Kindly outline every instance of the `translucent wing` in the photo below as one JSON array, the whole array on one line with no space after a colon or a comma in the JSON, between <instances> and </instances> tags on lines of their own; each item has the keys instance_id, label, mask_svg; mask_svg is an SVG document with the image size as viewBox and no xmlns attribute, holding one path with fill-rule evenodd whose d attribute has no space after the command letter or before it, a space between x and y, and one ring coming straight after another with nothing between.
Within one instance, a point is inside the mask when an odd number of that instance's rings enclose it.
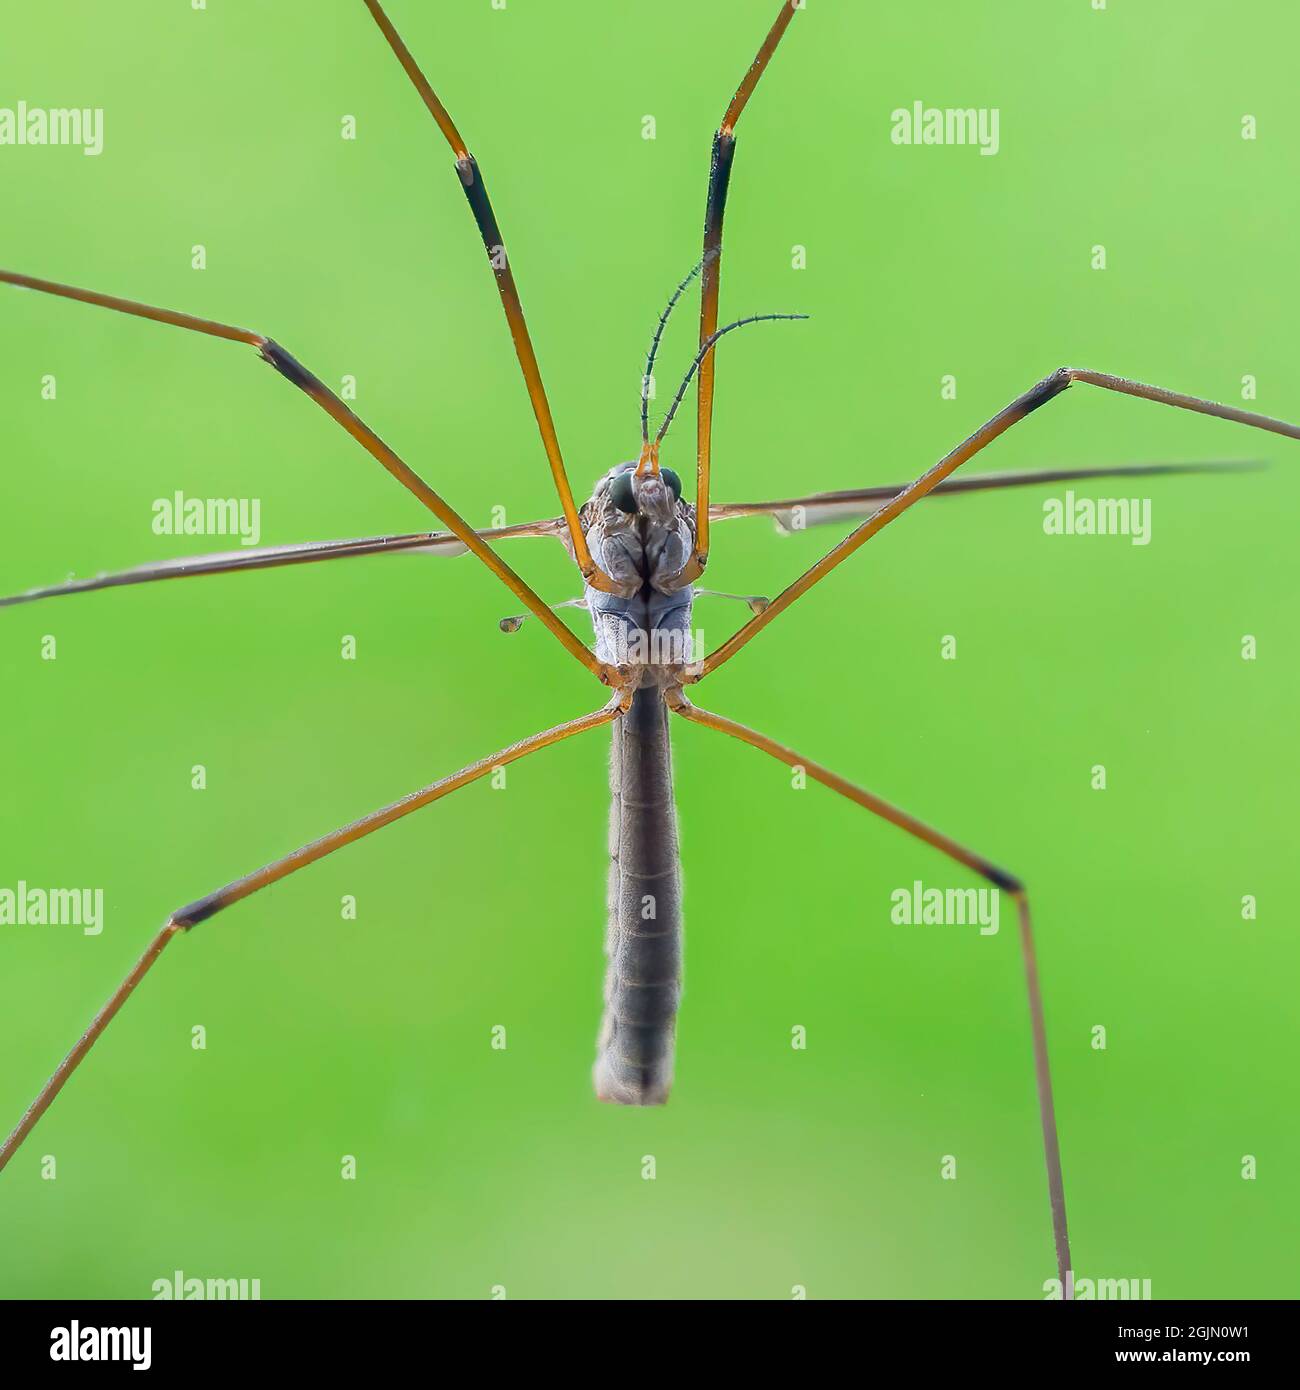
<instances>
[{"instance_id":1,"label":"translucent wing","mask_svg":"<svg viewBox=\"0 0 1300 1390\"><path fill-rule=\"evenodd\" d=\"M149 563L121 571L103 573L0 598L0 608L52 597L170 579L266 568L357 556L397 553L455 556L467 553L468 547L450 532L428 532L243 549ZM493 540L527 536L563 536L563 518L553 518L477 532L484 539Z\"/></svg>"},{"instance_id":2,"label":"translucent wing","mask_svg":"<svg viewBox=\"0 0 1300 1390\"><path fill-rule=\"evenodd\" d=\"M713 521L756 515L772 515L779 531L794 532L822 523L861 520L871 515L878 506L904 491L905 484L879 486L752 503L713 504L709 511ZM1109 477L1131 477L1184 474L1239 472L1262 468L1264 464L1254 461L1214 461L1195 463L1157 463L994 473L947 479L934 488L930 496L935 496Z\"/></svg>"}]
</instances>

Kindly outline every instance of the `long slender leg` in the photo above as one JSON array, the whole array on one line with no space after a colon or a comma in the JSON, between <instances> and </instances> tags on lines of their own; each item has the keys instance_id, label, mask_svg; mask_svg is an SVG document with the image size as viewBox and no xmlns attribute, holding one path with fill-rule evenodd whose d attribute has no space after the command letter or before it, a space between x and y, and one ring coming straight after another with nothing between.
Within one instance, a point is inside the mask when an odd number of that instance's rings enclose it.
<instances>
[{"instance_id":1,"label":"long slender leg","mask_svg":"<svg viewBox=\"0 0 1300 1390\"><path fill-rule=\"evenodd\" d=\"M704 227L701 287L700 349L704 348L718 328L723 220L735 149L735 126L794 15L798 0L784 0L780 12L728 107L713 141ZM709 549L709 503L712 419L716 354L708 352L699 366L697 393L697 530L695 551L685 576L687 580L697 577L706 566Z\"/></svg>"},{"instance_id":2,"label":"long slender leg","mask_svg":"<svg viewBox=\"0 0 1300 1390\"><path fill-rule=\"evenodd\" d=\"M668 691L665 697L671 709L689 720L737 738L790 766L800 766L815 780L964 865L1012 897L1017 907L1030 1013L1037 1087L1056 1255L1063 1296L1072 1298L1071 1265L1063 1183L1042 1001L1027 894L1022 881L895 806L752 729L690 703L680 691Z\"/></svg>"},{"instance_id":3,"label":"long slender leg","mask_svg":"<svg viewBox=\"0 0 1300 1390\"><path fill-rule=\"evenodd\" d=\"M612 582L591 558L568 479L537 358L527 327L519 295L502 236L477 163L439 99L378 0L364 0L369 11L452 149L455 165L488 256L563 511L576 561L586 581L596 588L611 589Z\"/></svg>"},{"instance_id":4,"label":"long slender leg","mask_svg":"<svg viewBox=\"0 0 1300 1390\"><path fill-rule=\"evenodd\" d=\"M613 721L630 705L630 696L616 695L600 710L544 730L324 836L172 913L142 956L62 1062L0 1148L1 1171L174 935L204 922L231 905L344 847L479 779L497 767L508 764L562 740Z\"/></svg>"},{"instance_id":5,"label":"long slender leg","mask_svg":"<svg viewBox=\"0 0 1300 1390\"><path fill-rule=\"evenodd\" d=\"M765 610L704 659L699 676L707 675L740 650L763 628L816 583L914 503L936 489L956 469L1005 432L1077 382L1098 386L1109 390L1243 424L1300 440L1300 426L1251 412L1102 373L1064 367L1046 377L999 412L929 470L900 491L775 598Z\"/></svg>"},{"instance_id":6,"label":"long slender leg","mask_svg":"<svg viewBox=\"0 0 1300 1390\"><path fill-rule=\"evenodd\" d=\"M108 572L0 597L0 608L61 596L163 580L260 569L377 554L410 553L453 556L467 553L464 544L451 533L430 532L270 546L158 561L115 572ZM485 539L501 539L522 536L558 536L561 523L555 519L504 527L478 532Z\"/></svg>"},{"instance_id":7,"label":"long slender leg","mask_svg":"<svg viewBox=\"0 0 1300 1390\"><path fill-rule=\"evenodd\" d=\"M571 654L604 680L603 665L546 606L532 588L412 469L330 389L274 340L252 331L117 297L0 269L0 282L59 296L256 347L263 359L322 408L435 515L537 616Z\"/></svg>"}]
</instances>

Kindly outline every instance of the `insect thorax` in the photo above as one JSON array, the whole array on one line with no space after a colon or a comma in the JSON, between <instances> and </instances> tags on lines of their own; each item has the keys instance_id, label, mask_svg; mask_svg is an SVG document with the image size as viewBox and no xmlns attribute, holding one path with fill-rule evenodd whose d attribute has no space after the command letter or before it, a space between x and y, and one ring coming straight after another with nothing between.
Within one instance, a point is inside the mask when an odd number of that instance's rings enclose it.
<instances>
[{"instance_id":1,"label":"insect thorax","mask_svg":"<svg viewBox=\"0 0 1300 1390\"><path fill-rule=\"evenodd\" d=\"M594 625L596 656L611 665L636 671L639 685L663 684L694 660L691 626L693 590L681 577L691 557L695 539L695 514L693 506L675 496L661 477L648 475L634 480L636 512L625 511L615 504L612 488L614 480L636 468L632 463L621 464L600 480L580 515L593 559L620 588L615 594L586 587L585 594Z\"/></svg>"}]
</instances>

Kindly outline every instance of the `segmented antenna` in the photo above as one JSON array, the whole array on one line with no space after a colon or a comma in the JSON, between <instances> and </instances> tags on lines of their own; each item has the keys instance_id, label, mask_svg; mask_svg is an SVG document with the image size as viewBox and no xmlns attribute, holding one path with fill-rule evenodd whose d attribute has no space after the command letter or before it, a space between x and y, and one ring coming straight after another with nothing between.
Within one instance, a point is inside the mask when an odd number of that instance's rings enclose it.
<instances>
[{"instance_id":1,"label":"segmented antenna","mask_svg":"<svg viewBox=\"0 0 1300 1390\"><path fill-rule=\"evenodd\" d=\"M649 351L641 387L641 423L643 443L649 443L648 419L649 393L652 372L660 342L667 322L674 308L684 292L703 268L705 260L701 259L680 283L670 298L658 321Z\"/></svg>"},{"instance_id":2,"label":"segmented antenna","mask_svg":"<svg viewBox=\"0 0 1300 1390\"><path fill-rule=\"evenodd\" d=\"M784 320L806 320L810 316L806 314L771 313L751 316L734 321L715 331L701 347L687 372L655 437L656 446L662 441L692 379L703 361L719 339L730 331L758 322Z\"/></svg>"}]
</instances>

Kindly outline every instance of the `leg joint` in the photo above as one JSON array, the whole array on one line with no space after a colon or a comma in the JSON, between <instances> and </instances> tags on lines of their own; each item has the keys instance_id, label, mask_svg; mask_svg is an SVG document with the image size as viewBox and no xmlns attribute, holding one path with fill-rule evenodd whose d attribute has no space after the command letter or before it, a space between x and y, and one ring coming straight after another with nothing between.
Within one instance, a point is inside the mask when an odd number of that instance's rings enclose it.
<instances>
[{"instance_id":1,"label":"leg joint","mask_svg":"<svg viewBox=\"0 0 1300 1390\"><path fill-rule=\"evenodd\" d=\"M1075 380L1074 369L1061 367L1035 385L1024 397L1022 415L1029 415L1068 388Z\"/></svg>"},{"instance_id":2,"label":"leg joint","mask_svg":"<svg viewBox=\"0 0 1300 1390\"><path fill-rule=\"evenodd\" d=\"M1023 882L1018 877L1007 872L994 865L985 863L979 867L979 872L997 887L1015 897L1019 898L1024 896L1025 890Z\"/></svg>"}]
</instances>

